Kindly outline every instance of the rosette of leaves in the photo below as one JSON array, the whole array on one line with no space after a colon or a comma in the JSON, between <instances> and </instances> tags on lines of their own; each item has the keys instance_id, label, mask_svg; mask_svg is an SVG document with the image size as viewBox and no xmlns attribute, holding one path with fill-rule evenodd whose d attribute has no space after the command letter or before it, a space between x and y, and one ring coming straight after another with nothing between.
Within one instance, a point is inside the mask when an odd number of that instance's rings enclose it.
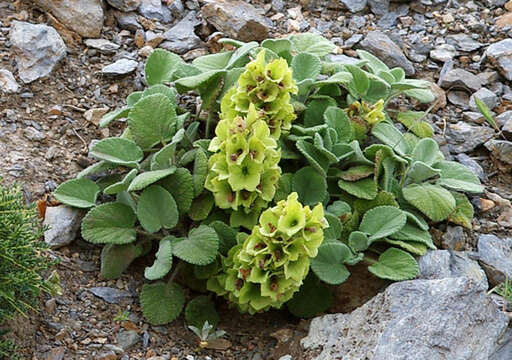
<instances>
[{"instance_id":1,"label":"rosette of leaves","mask_svg":"<svg viewBox=\"0 0 512 360\"><path fill-rule=\"evenodd\" d=\"M296 193L291 193L286 200L279 201L276 206L265 210L259 218L259 224L254 227L250 235L241 243L232 248L222 262L222 272L215 277L209 279L207 285L208 289L215 292L220 296L224 296L231 302L237 305L240 311L252 314L272 308L280 308L298 290L309 271L310 259L317 256L319 247L324 239L324 233L323 229L327 227L322 205L318 204L312 209L307 206L301 206Z\"/></svg>"},{"instance_id":2,"label":"rosette of leaves","mask_svg":"<svg viewBox=\"0 0 512 360\"><path fill-rule=\"evenodd\" d=\"M221 109L220 118L225 119L248 114L251 103L259 113L261 118L265 120L270 130L272 137L278 139L282 131L287 132L291 129L291 123L296 117L293 106L290 104L291 94L297 94L297 87L295 81L292 76L292 72L284 58L275 59L266 64L265 59L265 50L261 50L254 60L247 64L245 72L242 73L238 79L237 86L229 90L224 96L221 103Z\"/></svg>"}]
</instances>

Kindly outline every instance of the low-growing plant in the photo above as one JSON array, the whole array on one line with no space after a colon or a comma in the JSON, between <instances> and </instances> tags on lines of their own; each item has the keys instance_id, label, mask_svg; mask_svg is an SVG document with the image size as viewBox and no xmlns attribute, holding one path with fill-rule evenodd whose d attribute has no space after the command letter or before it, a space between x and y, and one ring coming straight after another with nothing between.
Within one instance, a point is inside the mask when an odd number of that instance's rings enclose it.
<instances>
[{"instance_id":1,"label":"low-growing plant","mask_svg":"<svg viewBox=\"0 0 512 360\"><path fill-rule=\"evenodd\" d=\"M402 95L427 103L434 99L426 81L406 79L402 68L391 69L367 52L357 51L361 61L354 65L332 62L326 57L335 46L317 34L300 34L285 38L246 43L226 39L222 41L235 49L196 58L190 65L174 54L156 49L147 60L145 71L148 89L130 94L125 107L105 115L100 124L104 127L116 119L127 118L127 127L122 136L100 140L91 147L90 155L99 161L56 189L55 198L68 205L90 209L82 224L82 238L96 244L103 244L101 274L109 280L121 275L135 258L148 254L158 244L153 265L145 269L146 280L140 298L144 315L151 324L163 324L174 320L182 311L186 299L182 284L200 292L212 291L243 311L253 313L285 305L296 316L310 317L328 308L331 296L328 285L342 284L350 275L350 266L362 261L369 265L369 271L383 279L404 280L416 277L419 269L414 256L435 248L429 232L430 224L447 220L470 228L474 210L463 192L482 192L478 178L461 164L443 159L424 112L411 111L387 113L388 101ZM198 329L207 321L215 325L219 318L209 297L200 296L190 301L184 313L188 323ZM178 107L177 93L192 92L201 97L201 109L193 116Z\"/></svg>"},{"instance_id":2,"label":"low-growing plant","mask_svg":"<svg viewBox=\"0 0 512 360\"><path fill-rule=\"evenodd\" d=\"M37 310L39 302L39 295L43 292L51 293L54 287L51 282L43 279L42 275L53 263L46 255L47 246L41 239L44 230L34 207L27 207L24 202L21 186L15 185L8 187L3 185L0 178L0 359L18 359L13 343L3 337L8 333L8 329L1 328L4 322L17 316L27 316L28 312Z\"/></svg>"}]
</instances>

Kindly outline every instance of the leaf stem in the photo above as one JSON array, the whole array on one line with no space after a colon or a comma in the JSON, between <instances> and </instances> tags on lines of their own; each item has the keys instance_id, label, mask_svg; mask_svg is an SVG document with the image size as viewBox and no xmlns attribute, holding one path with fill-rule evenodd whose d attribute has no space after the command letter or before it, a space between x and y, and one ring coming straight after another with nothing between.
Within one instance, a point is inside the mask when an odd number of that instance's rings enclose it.
<instances>
[{"instance_id":1,"label":"leaf stem","mask_svg":"<svg viewBox=\"0 0 512 360\"><path fill-rule=\"evenodd\" d=\"M179 260L179 261L170 277L168 282L170 283L173 282L176 277L181 269L183 268L184 264L185 263L181 260Z\"/></svg>"},{"instance_id":2,"label":"leaf stem","mask_svg":"<svg viewBox=\"0 0 512 360\"><path fill-rule=\"evenodd\" d=\"M208 117L206 121L206 138L209 138L210 136L211 129L213 117L213 112L211 111L208 112Z\"/></svg>"}]
</instances>

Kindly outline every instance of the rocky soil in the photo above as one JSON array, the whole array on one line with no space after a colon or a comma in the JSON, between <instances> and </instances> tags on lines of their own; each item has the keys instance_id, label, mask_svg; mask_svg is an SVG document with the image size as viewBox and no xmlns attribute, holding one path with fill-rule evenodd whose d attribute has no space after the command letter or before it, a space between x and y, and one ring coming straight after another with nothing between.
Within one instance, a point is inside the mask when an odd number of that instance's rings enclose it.
<instances>
[{"instance_id":1,"label":"rocky soil","mask_svg":"<svg viewBox=\"0 0 512 360\"><path fill-rule=\"evenodd\" d=\"M469 166L487 186L485 192L471 198L476 211L472 231L441 223L433 231L440 251L432 252L421 259L422 279L394 284L372 299L388 283L372 281L363 273L353 277L335 291L337 301L331 312L348 312L320 317L310 323L293 318L284 311L267 313L253 317L239 315L219 301L221 320L219 327L227 331L225 339L204 350L198 350L198 342L180 319L169 326L157 327L144 323L136 295L142 287L144 259L138 261L131 272L115 282L99 278L99 249L75 238L81 213L64 208L48 208L46 222L55 229L44 236L54 249L52 255L62 260L58 267L64 294L55 298L44 297L42 311L26 320L13 323L13 335L21 343L24 359L60 360L65 359L322 359L512 359L512 332L508 329L507 304L500 298L487 296L487 291L512 274L512 0L421 0L415 1L359 0L244 1L230 0L66 0L0 1L0 152L3 158L0 175L8 183L23 182L27 202L45 198L58 185L92 163L87 151L91 140L104 138L122 131L122 123L98 130L98 121L104 113L121 105L130 92L144 88L143 62L157 46L175 52L187 60L221 49L216 40L224 35L246 41L300 32L317 32L331 39L338 47L332 58L341 62L353 62L356 48L369 50L391 66L402 66L410 77L430 80L437 99L428 116L445 156ZM474 98L479 97L493 110L499 130L491 127L476 109ZM422 107L397 101L395 106Z\"/></svg>"}]
</instances>

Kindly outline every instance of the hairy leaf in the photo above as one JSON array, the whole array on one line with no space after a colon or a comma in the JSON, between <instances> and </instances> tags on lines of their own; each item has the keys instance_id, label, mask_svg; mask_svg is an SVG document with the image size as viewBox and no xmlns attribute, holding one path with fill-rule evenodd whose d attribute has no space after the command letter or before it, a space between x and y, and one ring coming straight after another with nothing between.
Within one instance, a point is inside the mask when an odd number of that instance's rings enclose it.
<instances>
[{"instance_id":1,"label":"hairy leaf","mask_svg":"<svg viewBox=\"0 0 512 360\"><path fill-rule=\"evenodd\" d=\"M90 210L83 219L81 227L82 236L85 240L95 244L126 244L135 241L136 237L136 232L134 228L136 217L132 210L129 206L120 203L114 202L100 205Z\"/></svg>"},{"instance_id":2,"label":"hairy leaf","mask_svg":"<svg viewBox=\"0 0 512 360\"><path fill-rule=\"evenodd\" d=\"M417 263L413 256L402 250L395 248L390 248L380 255L378 260L379 261L368 267L368 270L376 276L383 279L388 279L394 281L399 281L413 279L419 274L419 268Z\"/></svg>"},{"instance_id":3,"label":"hairy leaf","mask_svg":"<svg viewBox=\"0 0 512 360\"><path fill-rule=\"evenodd\" d=\"M176 167L172 166L171 168L161 170L149 171L143 173L136 176L133 180L128 188L128 191L134 191L141 190L150 185L172 174L176 171Z\"/></svg>"},{"instance_id":4,"label":"hairy leaf","mask_svg":"<svg viewBox=\"0 0 512 360\"><path fill-rule=\"evenodd\" d=\"M332 300L332 294L329 288L318 280L311 272L304 281L298 292L294 294L293 298L286 303L288 309L294 316L304 318L310 318L328 309Z\"/></svg>"},{"instance_id":5,"label":"hairy leaf","mask_svg":"<svg viewBox=\"0 0 512 360\"><path fill-rule=\"evenodd\" d=\"M195 221L201 221L207 218L214 205L214 200L213 195L209 192L203 192L202 194L194 199L188 211L189 218Z\"/></svg>"},{"instance_id":6,"label":"hairy leaf","mask_svg":"<svg viewBox=\"0 0 512 360\"><path fill-rule=\"evenodd\" d=\"M215 260L219 247L219 239L215 229L205 225L200 225L200 226L191 230L190 231L187 238L173 239L173 251L174 255L189 263L197 265L206 265Z\"/></svg>"},{"instance_id":7,"label":"hairy leaf","mask_svg":"<svg viewBox=\"0 0 512 360\"><path fill-rule=\"evenodd\" d=\"M136 167L138 162L142 160L143 156L143 150L134 142L126 139L118 138L108 138L99 141L91 148L90 155L100 160L104 160L116 164L131 167Z\"/></svg>"},{"instance_id":8,"label":"hairy leaf","mask_svg":"<svg viewBox=\"0 0 512 360\"><path fill-rule=\"evenodd\" d=\"M67 205L80 208L89 208L94 206L98 195L100 191L100 187L90 179L83 178L69 180L58 186L54 192L54 197L59 201Z\"/></svg>"},{"instance_id":9,"label":"hairy leaf","mask_svg":"<svg viewBox=\"0 0 512 360\"><path fill-rule=\"evenodd\" d=\"M174 74L178 68L180 63L182 63L182 59L177 55L162 49L155 49L148 58L146 62L145 69L146 80L150 86L151 85L172 81Z\"/></svg>"},{"instance_id":10,"label":"hairy leaf","mask_svg":"<svg viewBox=\"0 0 512 360\"><path fill-rule=\"evenodd\" d=\"M463 165L452 161L441 161L434 165L434 168L439 169L441 172L437 184L447 187L454 190L464 191L474 193L482 193L484 189L476 175Z\"/></svg>"},{"instance_id":11,"label":"hairy leaf","mask_svg":"<svg viewBox=\"0 0 512 360\"><path fill-rule=\"evenodd\" d=\"M150 284L144 284L140 295L140 299L143 315L151 325L163 325L172 321L178 317L183 308L185 300L185 294L181 287L177 284L172 282L168 283L160 282Z\"/></svg>"},{"instance_id":12,"label":"hairy leaf","mask_svg":"<svg viewBox=\"0 0 512 360\"><path fill-rule=\"evenodd\" d=\"M172 267L172 245L171 241L169 237L165 237L160 240L159 244L159 248L155 256L156 256L155 260L152 266L145 268L144 276L149 280L155 280L163 278L170 270Z\"/></svg>"},{"instance_id":13,"label":"hairy leaf","mask_svg":"<svg viewBox=\"0 0 512 360\"><path fill-rule=\"evenodd\" d=\"M421 138L431 138L434 133L432 126L426 121L420 120L424 117L425 113L423 112L408 111L398 113L397 120L405 126L417 136Z\"/></svg>"},{"instance_id":14,"label":"hairy leaf","mask_svg":"<svg viewBox=\"0 0 512 360\"><path fill-rule=\"evenodd\" d=\"M321 72L321 62L318 56L308 53L300 53L293 57L291 63L291 67L293 71L293 76L297 82L307 79L311 79L315 80Z\"/></svg>"},{"instance_id":15,"label":"hairy leaf","mask_svg":"<svg viewBox=\"0 0 512 360\"><path fill-rule=\"evenodd\" d=\"M184 168L177 168L174 174L163 179L158 183L162 186L172 195L175 200L178 207L180 213L185 214L191 207L194 196L193 178L188 169Z\"/></svg>"},{"instance_id":16,"label":"hairy leaf","mask_svg":"<svg viewBox=\"0 0 512 360\"><path fill-rule=\"evenodd\" d=\"M361 199L365 199L370 200L374 199L377 195L377 186L372 178L368 178L355 181L351 181L339 180L338 185L341 189L354 196Z\"/></svg>"},{"instance_id":17,"label":"hairy leaf","mask_svg":"<svg viewBox=\"0 0 512 360\"><path fill-rule=\"evenodd\" d=\"M354 231L350 233L348 243L351 249L355 252L360 252L364 251L368 248L369 244L369 240L367 235L363 232L359 231Z\"/></svg>"},{"instance_id":18,"label":"hairy leaf","mask_svg":"<svg viewBox=\"0 0 512 360\"><path fill-rule=\"evenodd\" d=\"M406 223L407 217L400 209L390 206L379 206L367 211L363 217L360 226L360 231L370 235L369 240L371 242L391 235L401 230Z\"/></svg>"},{"instance_id":19,"label":"hairy leaf","mask_svg":"<svg viewBox=\"0 0 512 360\"><path fill-rule=\"evenodd\" d=\"M316 55L320 57L324 57L333 51L336 47L333 43L321 36L316 34L310 33L304 33L300 34L296 34L289 36L289 40L290 40L294 49L298 53L304 53L304 52Z\"/></svg>"},{"instance_id":20,"label":"hairy leaf","mask_svg":"<svg viewBox=\"0 0 512 360\"><path fill-rule=\"evenodd\" d=\"M301 169L294 174L292 184L292 191L297 192L299 196L299 201L305 205L315 205L321 202L327 194L327 184L325 178L312 167L308 166Z\"/></svg>"},{"instance_id":21,"label":"hairy leaf","mask_svg":"<svg viewBox=\"0 0 512 360\"><path fill-rule=\"evenodd\" d=\"M137 173L137 169L132 169L122 180L113 184L112 184L104 189L104 193L108 195L112 195L121 192L127 191L128 188L132 180L136 177Z\"/></svg>"},{"instance_id":22,"label":"hairy leaf","mask_svg":"<svg viewBox=\"0 0 512 360\"><path fill-rule=\"evenodd\" d=\"M202 149L197 149L195 156L193 173L193 177L194 193L196 197L203 191L208 169L208 161L207 157L205 153Z\"/></svg>"},{"instance_id":23,"label":"hairy leaf","mask_svg":"<svg viewBox=\"0 0 512 360\"><path fill-rule=\"evenodd\" d=\"M448 216L448 220L453 223L464 226L469 229L472 229L472 220L474 215L474 211L473 207L471 203L465 195L460 193L455 192L451 192L452 196L456 199L456 207L454 212Z\"/></svg>"},{"instance_id":24,"label":"hairy leaf","mask_svg":"<svg viewBox=\"0 0 512 360\"><path fill-rule=\"evenodd\" d=\"M188 325L194 326L201 329L206 321L215 328L217 325L219 320L219 316L215 308L215 306L208 296L201 295L203 296L198 296L191 300L187 305L185 309L185 318Z\"/></svg>"},{"instance_id":25,"label":"hairy leaf","mask_svg":"<svg viewBox=\"0 0 512 360\"><path fill-rule=\"evenodd\" d=\"M392 125L382 122L376 125L372 128L371 133L385 144L389 146L396 152L400 155L404 156L410 152L409 146L405 140L402 134Z\"/></svg>"},{"instance_id":26,"label":"hairy leaf","mask_svg":"<svg viewBox=\"0 0 512 360\"><path fill-rule=\"evenodd\" d=\"M171 194L162 187L158 185L151 185L142 192L137 205L137 216L142 227L147 231L151 233L158 232L163 228L168 229L174 228L177 224L179 216L177 206L175 201Z\"/></svg>"},{"instance_id":27,"label":"hairy leaf","mask_svg":"<svg viewBox=\"0 0 512 360\"><path fill-rule=\"evenodd\" d=\"M425 184L412 184L402 189L403 197L410 203L432 220L437 222L444 220L455 210L456 203L454 198L450 192L436 185L429 184L423 183Z\"/></svg>"},{"instance_id":28,"label":"hairy leaf","mask_svg":"<svg viewBox=\"0 0 512 360\"><path fill-rule=\"evenodd\" d=\"M350 249L344 244L340 242L328 242L320 246L318 250L318 254L315 258L311 259L311 268L315 274L319 277L319 279L329 284L336 285L343 283L351 275L343 263L350 255Z\"/></svg>"}]
</instances>

